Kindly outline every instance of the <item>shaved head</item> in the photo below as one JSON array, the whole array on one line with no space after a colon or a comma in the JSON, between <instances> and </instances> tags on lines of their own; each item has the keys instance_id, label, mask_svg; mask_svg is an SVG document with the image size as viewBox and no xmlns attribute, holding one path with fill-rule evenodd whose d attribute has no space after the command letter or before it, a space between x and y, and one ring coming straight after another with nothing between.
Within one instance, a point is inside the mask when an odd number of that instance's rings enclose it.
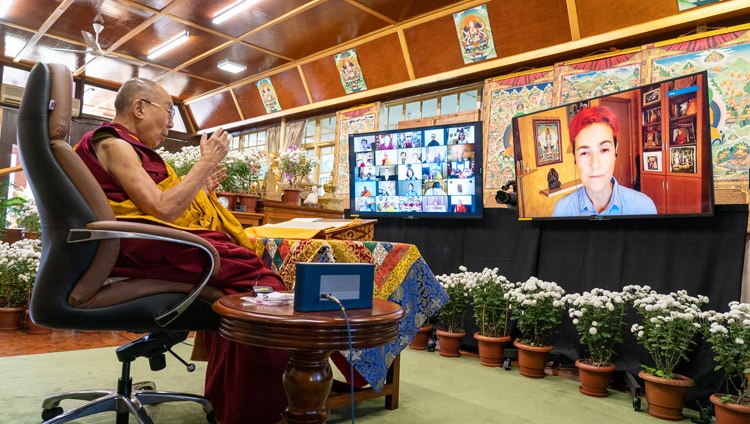
<instances>
[{"instance_id":1,"label":"shaved head","mask_svg":"<svg viewBox=\"0 0 750 424\"><path fill-rule=\"evenodd\" d=\"M150 80L142 78L133 78L124 83L119 90L115 99L115 110L117 114L123 113L134 101L141 98L145 98L149 99L153 97L153 93L162 92L166 91L158 84Z\"/></svg>"}]
</instances>

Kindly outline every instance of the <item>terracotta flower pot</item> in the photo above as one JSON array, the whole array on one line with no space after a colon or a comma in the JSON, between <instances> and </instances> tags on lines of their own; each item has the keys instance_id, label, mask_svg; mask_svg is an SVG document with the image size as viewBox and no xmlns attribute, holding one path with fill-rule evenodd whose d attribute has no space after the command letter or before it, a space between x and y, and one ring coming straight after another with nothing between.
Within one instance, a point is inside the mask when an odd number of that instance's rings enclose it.
<instances>
[{"instance_id":1,"label":"terracotta flower pot","mask_svg":"<svg viewBox=\"0 0 750 424\"><path fill-rule=\"evenodd\" d=\"M235 206L237 202L237 198L235 193L221 192L216 192L216 195L220 202L224 205L227 210L231 211L235 211Z\"/></svg>"},{"instance_id":2,"label":"terracotta flower pot","mask_svg":"<svg viewBox=\"0 0 750 424\"><path fill-rule=\"evenodd\" d=\"M489 367L499 367L503 361L505 344L510 340L510 336L498 337L487 337L475 332L474 337L478 343L478 348L480 360L480 364Z\"/></svg>"},{"instance_id":3,"label":"terracotta flower pot","mask_svg":"<svg viewBox=\"0 0 750 424\"><path fill-rule=\"evenodd\" d=\"M419 328L417 333L410 343L409 345L410 349L417 350L425 350L428 343L433 328L432 325L427 325Z\"/></svg>"},{"instance_id":4,"label":"terracotta flower pot","mask_svg":"<svg viewBox=\"0 0 750 424\"><path fill-rule=\"evenodd\" d=\"M11 308L7 307L0 307L0 331L9 330L13 330L20 329L22 325L23 316L26 309L25 307L15 307Z\"/></svg>"},{"instance_id":5,"label":"terracotta flower pot","mask_svg":"<svg viewBox=\"0 0 750 424\"><path fill-rule=\"evenodd\" d=\"M515 340L513 344L518 348L518 362L521 375L531 378L542 378L546 375L545 372L546 365L548 361L549 353L553 348L552 346L544 346L540 347L527 345Z\"/></svg>"},{"instance_id":6,"label":"terracotta flower pot","mask_svg":"<svg viewBox=\"0 0 750 424\"><path fill-rule=\"evenodd\" d=\"M611 363L605 366L597 366L588 364L585 359L576 360L575 364L578 369L580 382L579 391L586 395L596 397L605 397L609 395L608 389L612 373L615 371L615 366Z\"/></svg>"},{"instance_id":7,"label":"terracotta flower pot","mask_svg":"<svg viewBox=\"0 0 750 424\"><path fill-rule=\"evenodd\" d=\"M283 188L284 196L284 203L299 206L302 190L297 188Z\"/></svg>"},{"instance_id":8,"label":"terracotta flower pot","mask_svg":"<svg viewBox=\"0 0 750 424\"><path fill-rule=\"evenodd\" d=\"M715 419L717 424L739 424L750 423L750 405L743 405L731 402L722 402L720 398L724 396L723 394L715 394L710 396L710 399L714 406ZM736 395L731 397L736 400Z\"/></svg>"},{"instance_id":9,"label":"terracotta flower pot","mask_svg":"<svg viewBox=\"0 0 750 424\"><path fill-rule=\"evenodd\" d=\"M241 194L237 194L237 199L238 197L237 203L246 207L246 212L252 213L256 211L257 201L258 203L259 196L255 194L243 193L239 193Z\"/></svg>"},{"instance_id":10,"label":"terracotta flower pot","mask_svg":"<svg viewBox=\"0 0 750 424\"><path fill-rule=\"evenodd\" d=\"M673 374L675 379L667 379L649 374L642 370L638 376L643 379L645 383L645 388L646 398L648 405L648 414L654 417L666 420L678 421L683 419L682 411L685 403L685 396L689 388L694 386L694 382L691 378L677 374Z\"/></svg>"},{"instance_id":11,"label":"terracotta flower pot","mask_svg":"<svg viewBox=\"0 0 750 424\"><path fill-rule=\"evenodd\" d=\"M441 330L438 329L436 332L438 336L439 344L439 352L441 356L448 357L460 357L461 355L459 351L463 337L465 336L465 332L457 333L452 333Z\"/></svg>"}]
</instances>

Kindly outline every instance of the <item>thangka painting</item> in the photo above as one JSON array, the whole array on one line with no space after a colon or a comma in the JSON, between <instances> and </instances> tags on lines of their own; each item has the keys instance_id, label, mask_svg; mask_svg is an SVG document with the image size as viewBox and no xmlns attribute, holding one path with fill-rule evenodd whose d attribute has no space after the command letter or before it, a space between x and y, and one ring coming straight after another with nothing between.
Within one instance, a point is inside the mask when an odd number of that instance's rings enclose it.
<instances>
[{"instance_id":1,"label":"thangka painting","mask_svg":"<svg viewBox=\"0 0 750 424\"><path fill-rule=\"evenodd\" d=\"M630 89L639 85L641 81L641 63L639 50L625 53L620 52L616 55L607 54L598 58L592 58L582 61L558 64L555 69L555 80L559 82L559 105L579 103L588 99Z\"/></svg>"},{"instance_id":2,"label":"thangka painting","mask_svg":"<svg viewBox=\"0 0 750 424\"><path fill-rule=\"evenodd\" d=\"M264 78L256 82L260 95L262 101L266 111L266 113L270 113L277 112L282 110L277 98L272 82L270 78Z\"/></svg>"},{"instance_id":3,"label":"thangka painting","mask_svg":"<svg viewBox=\"0 0 750 424\"><path fill-rule=\"evenodd\" d=\"M515 179L515 167L511 125L513 117L535 111L552 107L553 92L552 69L548 71L530 73L523 75L493 80L488 80L485 84L485 100L483 108L485 116L489 117L486 131L485 156L485 179L484 186L486 190L500 189L506 183ZM491 207L496 206L496 202L492 200L485 202L485 207Z\"/></svg>"},{"instance_id":4,"label":"thangka painting","mask_svg":"<svg viewBox=\"0 0 750 424\"><path fill-rule=\"evenodd\" d=\"M367 89L357 57L355 49L350 49L350 50L343 52L334 55L334 60L338 69L342 85L347 94L367 90Z\"/></svg>"},{"instance_id":5,"label":"thangka painting","mask_svg":"<svg viewBox=\"0 0 750 424\"><path fill-rule=\"evenodd\" d=\"M477 7L453 14L454 21L464 61L467 64L497 57L493 39L486 5L482 5Z\"/></svg>"},{"instance_id":6,"label":"thangka painting","mask_svg":"<svg viewBox=\"0 0 750 424\"><path fill-rule=\"evenodd\" d=\"M708 75L709 89L708 93L711 147L715 185L716 189L739 189L748 193L748 170L750 166L750 90L747 85L750 80L750 31L737 31L728 33L658 46L650 46L644 51L651 63L652 81L659 81L695 72L706 70Z\"/></svg>"},{"instance_id":7,"label":"thangka painting","mask_svg":"<svg viewBox=\"0 0 750 424\"><path fill-rule=\"evenodd\" d=\"M368 105L360 106L355 108L337 112L337 121L336 137L338 145L336 167L335 171L337 188L336 191L338 198L342 200L342 204L348 207L349 201L349 135L359 133L377 131L378 119L380 104L379 102Z\"/></svg>"},{"instance_id":8,"label":"thangka painting","mask_svg":"<svg viewBox=\"0 0 750 424\"><path fill-rule=\"evenodd\" d=\"M713 3L717 2L722 0L676 0L677 2L679 11L681 11Z\"/></svg>"}]
</instances>

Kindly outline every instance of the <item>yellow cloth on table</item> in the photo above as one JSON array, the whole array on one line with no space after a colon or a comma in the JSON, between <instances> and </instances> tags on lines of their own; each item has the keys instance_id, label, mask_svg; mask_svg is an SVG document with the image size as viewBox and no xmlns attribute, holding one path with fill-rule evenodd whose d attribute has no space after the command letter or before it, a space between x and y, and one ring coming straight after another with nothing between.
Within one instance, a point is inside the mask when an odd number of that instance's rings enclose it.
<instances>
[{"instance_id":1,"label":"yellow cloth on table","mask_svg":"<svg viewBox=\"0 0 750 424\"><path fill-rule=\"evenodd\" d=\"M246 235L250 238L274 238L297 239L312 239L325 233L325 229L313 228L297 228L285 227L263 226L257 227L249 227L244 229Z\"/></svg>"}]
</instances>

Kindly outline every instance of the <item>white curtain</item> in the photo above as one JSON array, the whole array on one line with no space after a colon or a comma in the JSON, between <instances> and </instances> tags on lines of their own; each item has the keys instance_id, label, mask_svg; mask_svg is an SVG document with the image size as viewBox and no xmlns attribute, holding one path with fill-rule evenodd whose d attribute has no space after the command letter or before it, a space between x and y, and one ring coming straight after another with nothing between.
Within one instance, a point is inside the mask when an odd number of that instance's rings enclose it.
<instances>
[{"instance_id":1,"label":"white curtain","mask_svg":"<svg viewBox=\"0 0 750 424\"><path fill-rule=\"evenodd\" d=\"M268 128L266 134L267 148L267 152L275 152L279 151L280 137L280 125L279 125Z\"/></svg>"},{"instance_id":2,"label":"white curtain","mask_svg":"<svg viewBox=\"0 0 750 424\"><path fill-rule=\"evenodd\" d=\"M294 146L298 148L301 147L303 136L303 131L305 120L300 120L296 121L288 122L286 128L286 135L280 147L279 151L285 150L292 146Z\"/></svg>"}]
</instances>

